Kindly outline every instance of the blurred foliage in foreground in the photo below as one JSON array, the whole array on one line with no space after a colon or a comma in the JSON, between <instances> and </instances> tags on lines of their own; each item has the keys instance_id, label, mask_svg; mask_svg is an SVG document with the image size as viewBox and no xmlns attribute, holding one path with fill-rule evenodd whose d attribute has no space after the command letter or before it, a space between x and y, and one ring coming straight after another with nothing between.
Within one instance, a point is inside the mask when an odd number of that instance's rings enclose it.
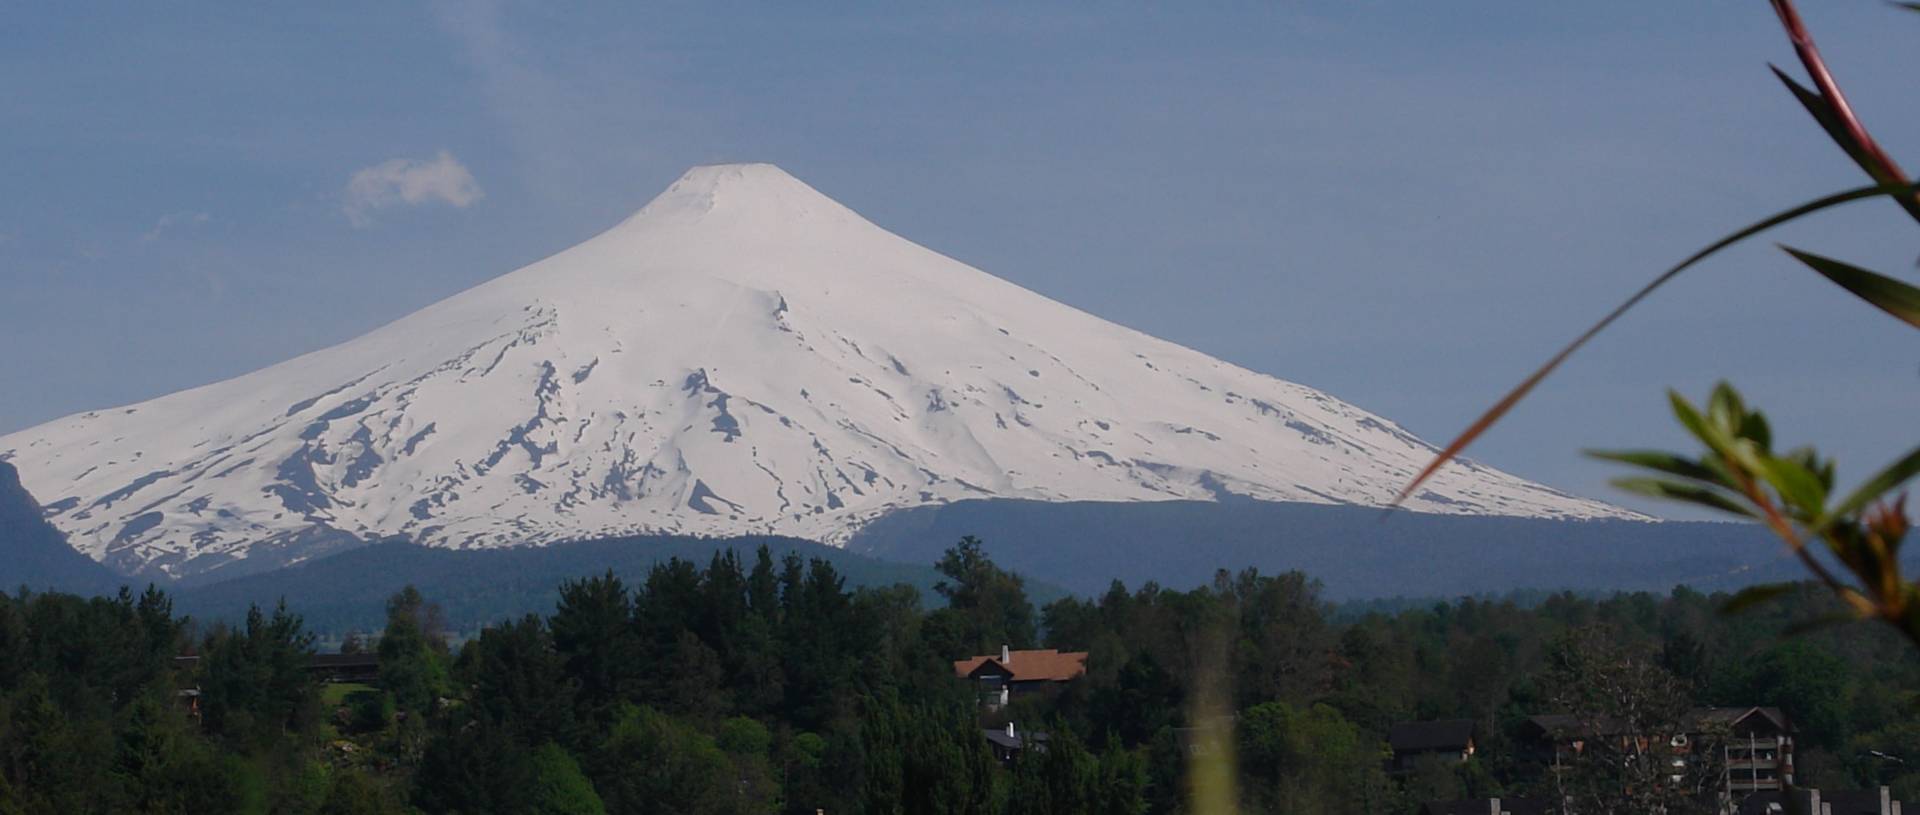
<instances>
[{"instance_id":1,"label":"blurred foliage in foreground","mask_svg":"<svg viewBox=\"0 0 1920 815\"><path fill-rule=\"evenodd\" d=\"M1920 644L1920 589L1901 575L1896 557L1910 526L1901 485L1920 471L1920 445L1845 494L1836 492L1834 463L1807 446L1776 454L1771 429L1761 412L1749 409L1733 386L1723 383L1715 388L1704 411L1675 392L1670 397L1678 421L1706 450L1698 457L1654 451L1599 452L1599 457L1651 470L1654 476L1619 479L1616 485L1637 493L1699 505L1757 520L1777 535L1820 583L1845 602L1844 612L1805 621L1808 626L1852 619L1877 619L1898 628L1913 644ZM1814 87L1807 88L1776 67L1772 70L1820 126L1874 183L1785 210L1726 236L1665 271L1564 348L1500 400L1448 446L1402 491L1402 499L1492 426L1564 360L1660 286L1721 249L1783 223L1847 202L1887 197L1920 224L1920 189L1870 134L1847 101L1791 0L1770 1ZM1850 295L1913 328L1920 329L1920 290L1898 279L1807 251L1781 246L1785 252ZM1769 586L1743 592L1728 607L1737 611L1782 593L1783 586ZM1896 7L1920 12L1920 4L1896 3Z\"/></svg>"}]
</instances>

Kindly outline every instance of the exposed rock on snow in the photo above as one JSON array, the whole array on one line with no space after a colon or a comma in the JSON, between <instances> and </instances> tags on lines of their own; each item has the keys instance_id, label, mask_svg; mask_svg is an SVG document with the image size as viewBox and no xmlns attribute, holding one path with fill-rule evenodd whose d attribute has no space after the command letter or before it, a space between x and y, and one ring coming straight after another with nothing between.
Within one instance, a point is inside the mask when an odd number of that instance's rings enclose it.
<instances>
[{"instance_id":1,"label":"exposed rock on snow","mask_svg":"<svg viewBox=\"0 0 1920 815\"><path fill-rule=\"evenodd\" d=\"M696 167L633 217L583 244L433 305L357 339L237 378L123 408L86 412L0 438L0 458L9 458L77 549L120 570L194 574L264 550L294 562L313 541L395 536L446 547L489 547L648 531L720 534L771 532L842 543L863 523L893 508L977 497L1133 501L1241 495L1267 500L1382 505L1434 450L1391 422L1317 391L1240 368L1059 304L888 233L770 164ZM1468 462L1448 468L1408 504L1414 511L1571 518L1624 517L1630 514Z\"/></svg>"}]
</instances>

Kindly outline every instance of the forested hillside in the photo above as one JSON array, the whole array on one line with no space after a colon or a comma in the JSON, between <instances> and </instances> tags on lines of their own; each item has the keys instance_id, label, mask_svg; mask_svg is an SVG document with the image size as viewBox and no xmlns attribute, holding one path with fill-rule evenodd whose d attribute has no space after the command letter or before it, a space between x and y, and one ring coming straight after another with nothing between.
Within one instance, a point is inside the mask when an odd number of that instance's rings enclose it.
<instances>
[{"instance_id":1,"label":"forested hillside","mask_svg":"<svg viewBox=\"0 0 1920 815\"><path fill-rule=\"evenodd\" d=\"M1569 667L1629 666L1642 681L1634 704L1677 709L1700 705L1778 705L1797 723L1800 782L1835 789L1890 783L1900 795L1920 791L1920 775L1875 754L1900 756L1919 731L1920 658L1876 627L1843 626L1785 639L1784 630L1832 610L1812 589L1734 617L1718 612L1726 597L1686 591L1592 599L1556 594L1532 607L1471 600L1337 622L1308 575L1227 574L1191 592L1117 585L1096 599L1062 599L1036 609L1022 584L968 540L941 559L937 610L912 586L850 588L833 563L792 553L714 554L703 565L675 558L630 581L608 574L564 584L552 611L490 627L456 650L446 646L438 598L409 588L395 593L378 639L348 643L377 668L354 681L312 666L313 640L296 607L254 611L233 627L182 619L161 591L92 599L51 593L0 597L0 812L225 812L1130 813L1183 811L1196 692L1208 675L1224 682L1240 800L1251 813L1413 813L1424 800L1538 794L1548 779L1522 748L1528 715L1600 715L1567 691L1593 677ZM1005 646L1089 651L1085 676L993 711L953 672L952 661ZM1390 770L1386 733L1396 721L1472 719L1480 749L1466 762ZM1048 733L1047 747L998 759L985 736L1011 722L1022 734Z\"/></svg>"},{"instance_id":2,"label":"forested hillside","mask_svg":"<svg viewBox=\"0 0 1920 815\"><path fill-rule=\"evenodd\" d=\"M940 575L929 566L890 562L807 541L777 536L752 536L720 539L683 536L635 536L549 546L467 551L432 548L403 543L376 544L286 569L203 586L178 588L178 608L197 617L239 621L250 605L283 599L300 611L309 628L334 638L352 631L378 630L384 622L386 599L410 584L437 601L451 630L470 635L482 625L553 609L562 582L610 571L630 582L641 582L656 564L675 558L704 563L717 551L751 552L765 545L777 559L791 552L805 559L819 558L830 562L852 587L909 584L929 596ZM1031 585L1037 601L1049 601L1065 594L1061 589Z\"/></svg>"}]
</instances>

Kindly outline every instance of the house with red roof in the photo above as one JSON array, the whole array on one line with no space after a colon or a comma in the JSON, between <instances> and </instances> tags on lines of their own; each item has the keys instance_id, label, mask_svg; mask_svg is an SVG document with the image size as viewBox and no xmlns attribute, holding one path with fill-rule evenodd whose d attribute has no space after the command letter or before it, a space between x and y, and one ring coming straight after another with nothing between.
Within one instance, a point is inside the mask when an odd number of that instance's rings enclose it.
<instances>
[{"instance_id":1,"label":"house with red roof","mask_svg":"<svg viewBox=\"0 0 1920 815\"><path fill-rule=\"evenodd\" d=\"M1088 652L1064 652L1052 649L1013 650L1004 645L998 655L977 656L953 662L955 676L975 684L986 704L993 709L1005 705L1014 697L1052 690L1085 674Z\"/></svg>"}]
</instances>

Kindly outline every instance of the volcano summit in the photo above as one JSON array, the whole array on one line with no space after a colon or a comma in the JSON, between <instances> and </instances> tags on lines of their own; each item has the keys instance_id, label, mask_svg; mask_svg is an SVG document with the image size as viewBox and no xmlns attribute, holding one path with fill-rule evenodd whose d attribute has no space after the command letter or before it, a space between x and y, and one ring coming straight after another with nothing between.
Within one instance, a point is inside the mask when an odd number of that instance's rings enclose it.
<instances>
[{"instance_id":1,"label":"volcano summit","mask_svg":"<svg viewBox=\"0 0 1920 815\"><path fill-rule=\"evenodd\" d=\"M0 450L77 550L122 572L191 577L261 556L278 566L370 539L401 537L436 547L483 548L649 532L709 534L780 533L840 544L871 519L898 508L990 497L1042 500L1152 501L1237 495L1273 501L1382 506L1435 450L1393 423L1313 389L1255 373L1067 307L894 236L770 164L696 167L632 217L587 242L430 306L359 338L227 381L120 408L82 413L0 438ZM1471 463L1450 466L1407 505L1420 512L1579 519L1635 516Z\"/></svg>"}]
</instances>

